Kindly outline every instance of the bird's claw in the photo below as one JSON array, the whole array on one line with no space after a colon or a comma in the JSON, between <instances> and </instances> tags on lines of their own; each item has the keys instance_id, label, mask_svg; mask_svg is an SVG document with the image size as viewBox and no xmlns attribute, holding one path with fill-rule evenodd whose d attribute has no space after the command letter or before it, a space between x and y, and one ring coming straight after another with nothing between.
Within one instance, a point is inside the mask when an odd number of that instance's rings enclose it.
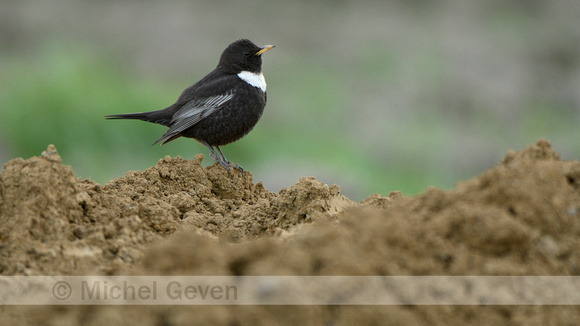
<instances>
[{"instance_id":1,"label":"bird's claw","mask_svg":"<svg viewBox=\"0 0 580 326\"><path fill-rule=\"evenodd\" d=\"M231 172L231 169L229 168L234 168L240 170L242 174L243 177L244 175L244 170L240 165L236 163L232 163L229 161L218 160L216 159L217 162L229 172Z\"/></svg>"},{"instance_id":2,"label":"bird's claw","mask_svg":"<svg viewBox=\"0 0 580 326\"><path fill-rule=\"evenodd\" d=\"M231 172L231 167L232 167L241 171L242 175L243 177L244 175L244 170L239 164L235 163L233 163L225 158L220 148L216 146L220 154L219 156L210 144L205 141L204 140L204 144L210 149L210 157L216 161L229 172Z\"/></svg>"}]
</instances>

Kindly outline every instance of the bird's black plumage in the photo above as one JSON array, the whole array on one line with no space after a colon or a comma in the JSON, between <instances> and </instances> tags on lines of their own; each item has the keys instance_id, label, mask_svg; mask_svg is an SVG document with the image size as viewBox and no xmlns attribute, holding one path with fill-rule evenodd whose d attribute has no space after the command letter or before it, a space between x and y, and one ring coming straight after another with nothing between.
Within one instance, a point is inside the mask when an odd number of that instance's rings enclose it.
<instances>
[{"instance_id":1,"label":"bird's black plumage","mask_svg":"<svg viewBox=\"0 0 580 326\"><path fill-rule=\"evenodd\" d=\"M174 104L162 110L139 113L108 115L106 119L136 119L159 124L169 127L168 131L153 144L166 143L181 137L193 138L206 145L211 150L211 157L227 169L233 167L244 171L238 164L234 164L227 160L219 147L238 140L251 131L262 115L267 100L266 85L262 72L262 60L261 55L275 46L268 45L261 48L245 38L230 44L223 52L216 68L198 82L184 90ZM216 147L220 155L215 152L214 147Z\"/></svg>"}]
</instances>

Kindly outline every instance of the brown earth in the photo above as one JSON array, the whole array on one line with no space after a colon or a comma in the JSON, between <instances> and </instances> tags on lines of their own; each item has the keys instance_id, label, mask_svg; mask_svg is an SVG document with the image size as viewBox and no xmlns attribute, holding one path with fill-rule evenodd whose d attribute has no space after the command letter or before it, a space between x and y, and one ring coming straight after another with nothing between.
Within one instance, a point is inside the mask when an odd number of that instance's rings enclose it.
<instances>
[{"instance_id":1,"label":"brown earth","mask_svg":"<svg viewBox=\"0 0 580 326\"><path fill-rule=\"evenodd\" d=\"M276 194L267 191L260 182L255 184L251 173L228 172L219 166L201 167L202 154L193 160L166 157L153 167L140 172L133 171L104 185L77 178L71 167L62 164L54 146L49 146L43 156L9 161L0 176L0 275L393 275L580 275L580 161L562 161L547 141L541 140L518 152L510 151L499 165L449 191L431 188L411 199L393 191L389 196L373 195L358 204L341 195L338 185L328 186L309 177ZM438 324L575 325L580 322L580 308L572 306L192 306L126 307L112 306L16 307L0 307L3 325L184 325L239 324L268 325Z\"/></svg>"}]
</instances>

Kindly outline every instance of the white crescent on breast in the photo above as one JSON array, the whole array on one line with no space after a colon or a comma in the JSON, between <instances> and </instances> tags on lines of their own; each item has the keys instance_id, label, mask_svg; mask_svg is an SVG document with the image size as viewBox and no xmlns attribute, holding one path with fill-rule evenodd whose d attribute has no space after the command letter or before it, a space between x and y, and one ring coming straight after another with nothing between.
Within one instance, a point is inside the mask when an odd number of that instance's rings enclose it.
<instances>
[{"instance_id":1,"label":"white crescent on breast","mask_svg":"<svg viewBox=\"0 0 580 326\"><path fill-rule=\"evenodd\" d=\"M246 82L252 86L260 89L264 92L266 92L266 88L267 86L264 76L261 72L259 73L255 73L247 71L243 71L239 73L238 72L238 77Z\"/></svg>"}]
</instances>

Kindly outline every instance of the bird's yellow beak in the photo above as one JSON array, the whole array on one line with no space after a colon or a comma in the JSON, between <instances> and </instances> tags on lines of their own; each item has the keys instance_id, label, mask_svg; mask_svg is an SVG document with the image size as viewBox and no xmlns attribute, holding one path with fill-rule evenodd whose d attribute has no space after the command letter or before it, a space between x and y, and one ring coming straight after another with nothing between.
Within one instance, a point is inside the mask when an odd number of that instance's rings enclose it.
<instances>
[{"instance_id":1,"label":"bird's yellow beak","mask_svg":"<svg viewBox=\"0 0 580 326\"><path fill-rule=\"evenodd\" d=\"M261 50L256 53L256 55L260 55L270 50L276 46L272 45L266 45L264 46L263 46Z\"/></svg>"}]
</instances>

